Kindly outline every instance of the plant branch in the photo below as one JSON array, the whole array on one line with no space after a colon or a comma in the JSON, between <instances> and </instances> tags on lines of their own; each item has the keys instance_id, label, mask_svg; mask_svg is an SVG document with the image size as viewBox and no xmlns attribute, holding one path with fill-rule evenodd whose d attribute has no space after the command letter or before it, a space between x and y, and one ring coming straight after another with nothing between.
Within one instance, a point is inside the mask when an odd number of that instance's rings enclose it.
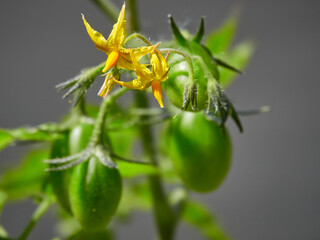
<instances>
[{"instance_id":1,"label":"plant branch","mask_svg":"<svg viewBox=\"0 0 320 240\"><path fill-rule=\"evenodd\" d=\"M195 81L194 73L194 69L192 63L192 59L189 54L186 53L182 51L176 49L170 48L163 48L158 51L163 52L170 52L182 55L185 59L187 62L189 66L189 77L191 82L194 83Z\"/></svg>"},{"instance_id":2,"label":"plant branch","mask_svg":"<svg viewBox=\"0 0 320 240\"><path fill-rule=\"evenodd\" d=\"M26 227L23 232L18 239L19 240L26 240L35 225L38 221L49 208L53 202L53 200L49 197L45 197L39 205L35 211L30 221Z\"/></svg>"},{"instance_id":3,"label":"plant branch","mask_svg":"<svg viewBox=\"0 0 320 240\"><path fill-rule=\"evenodd\" d=\"M150 46L152 46L152 43L145 37L141 34L137 33L133 33L127 37L124 43L124 45L128 43L128 42L134 38L138 38L142 40L145 43Z\"/></svg>"},{"instance_id":4,"label":"plant branch","mask_svg":"<svg viewBox=\"0 0 320 240\"><path fill-rule=\"evenodd\" d=\"M176 217L170 205L166 195L163 188L160 176L150 176L149 179L151 191L152 195L153 203L154 214L157 225L159 235L161 240L172 240L176 224ZM156 152L152 135L152 128L148 125L140 126L140 130L143 148L146 156L152 164L157 165L158 163L156 156ZM148 100L146 94L143 92L137 92L136 99L137 107L142 108L148 108ZM148 121L150 117L146 115L141 117L141 121Z\"/></svg>"},{"instance_id":5,"label":"plant branch","mask_svg":"<svg viewBox=\"0 0 320 240\"><path fill-rule=\"evenodd\" d=\"M129 28L131 32L136 32L140 31L139 21L138 16L136 0L130 0L128 1L129 15Z\"/></svg>"},{"instance_id":6,"label":"plant branch","mask_svg":"<svg viewBox=\"0 0 320 240\"><path fill-rule=\"evenodd\" d=\"M93 131L91 139L91 143L93 147L94 146L101 142L103 135L102 137L104 127L105 119L107 112L108 106L113 103L116 99L124 93L130 89L126 88L121 88L116 91L114 91L106 98L108 99L103 100L102 104L100 106L99 112L97 117L95 125Z\"/></svg>"}]
</instances>

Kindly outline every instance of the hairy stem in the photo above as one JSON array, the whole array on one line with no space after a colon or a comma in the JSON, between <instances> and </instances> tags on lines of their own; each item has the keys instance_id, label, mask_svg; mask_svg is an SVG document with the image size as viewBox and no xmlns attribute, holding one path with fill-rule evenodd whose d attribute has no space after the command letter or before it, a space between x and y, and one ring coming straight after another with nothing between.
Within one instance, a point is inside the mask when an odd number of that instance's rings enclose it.
<instances>
[{"instance_id":1,"label":"hairy stem","mask_svg":"<svg viewBox=\"0 0 320 240\"><path fill-rule=\"evenodd\" d=\"M163 48L158 51L163 52L170 52L178 54L183 56L187 62L189 66L189 76L191 83L194 83L195 81L194 73L194 69L192 63L192 59L189 54L186 53L182 51L176 49L170 48Z\"/></svg>"},{"instance_id":2,"label":"hairy stem","mask_svg":"<svg viewBox=\"0 0 320 240\"><path fill-rule=\"evenodd\" d=\"M111 104L119 97L124 93L130 89L127 88L121 88L116 91L114 91L101 103L98 115L96 120L91 139L91 142L92 146L99 144L102 140L103 134L104 125L106 116L108 110L108 106Z\"/></svg>"},{"instance_id":3,"label":"hairy stem","mask_svg":"<svg viewBox=\"0 0 320 240\"><path fill-rule=\"evenodd\" d=\"M137 33L134 33L132 34L126 38L126 39L124 43L124 45L134 38L138 38L140 39L145 43L150 46L153 44L145 37L141 34Z\"/></svg>"}]
</instances>

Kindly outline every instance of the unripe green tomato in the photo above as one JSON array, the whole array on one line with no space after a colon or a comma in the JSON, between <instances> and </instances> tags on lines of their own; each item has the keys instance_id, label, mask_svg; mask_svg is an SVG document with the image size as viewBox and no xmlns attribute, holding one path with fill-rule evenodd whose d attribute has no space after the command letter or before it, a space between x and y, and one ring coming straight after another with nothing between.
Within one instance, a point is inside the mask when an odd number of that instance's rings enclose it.
<instances>
[{"instance_id":1,"label":"unripe green tomato","mask_svg":"<svg viewBox=\"0 0 320 240\"><path fill-rule=\"evenodd\" d=\"M70 199L72 211L74 215L84 229L93 232L104 229L115 213L121 197L122 183L118 169L107 167L101 163L99 159L95 157L91 157L88 161L76 166L72 174L70 184Z\"/></svg>"},{"instance_id":2,"label":"unripe green tomato","mask_svg":"<svg viewBox=\"0 0 320 240\"><path fill-rule=\"evenodd\" d=\"M215 123L207 120L201 113L183 112L171 121L167 132L167 136L165 139L167 143L167 152L169 157L172 161L177 172L183 182L188 188L198 192L208 192L217 189L226 177L230 167L231 161L231 143L227 130L220 127Z\"/></svg>"},{"instance_id":3,"label":"unripe green tomato","mask_svg":"<svg viewBox=\"0 0 320 240\"><path fill-rule=\"evenodd\" d=\"M219 79L219 74L217 64L210 52L206 47L194 41L188 40L185 46L181 46L177 44L172 47L180 50L184 52L191 56L194 70L194 76L198 88L197 99L198 111L202 110L207 107L208 99L208 94L207 87L208 79L213 78L218 81ZM170 65L179 59L184 59L179 55L175 54L170 57L169 65L171 67L169 73L169 78L165 81L164 85L166 93L169 99L176 107L181 108L183 104L184 92L185 87L189 82L189 67L188 62L184 61L178 64L171 66ZM193 111L190 105L186 110L189 111Z\"/></svg>"},{"instance_id":4,"label":"unripe green tomato","mask_svg":"<svg viewBox=\"0 0 320 240\"><path fill-rule=\"evenodd\" d=\"M69 191L68 187L71 174L71 169L66 169L68 170L60 171L53 171L49 172L49 180L52 187L53 191L56 196L58 202L63 209L67 212L71 214L71 209L69 199ZM65 157L69 155L69 146L68 148L69 133L66 133L59 139L54 142L53 142L51 150L51 159Z\"/></svg>"},{"instance_id":5,"label":"unripe green tomato","mask_svg":"<svg viewBox=\"0 0 320 240\"><path fill-rule=\"evenodd\" d=\"M74 127L71 131L69 139L69 143L70 155L72 155L76 154L80 152L86 148L90 140L93 130L94 126L92 123L88 122L84 119L81 119L81 122Z\"/></svg>"},{"instance_id":6,"label":"unripe green tomato","mask_svg":"<svg viewBox=\"0 0 320 240\"><path fill-rule=\"evenodd\" d=\"M181 108L183 104L184 92L186 86L189 82L189 66L186 62L182 62L177 64L170 68L169 75L168 79L164 82L164 88L167 96L172 104L179 108ZM198 111L202 110L206 107L207 103L208 96L207 91L207 79L205 79L203 72L197 60L194 60L193 62L195 77L197 83L198 89L197 101ZM191 104L190 103L186 111L193 111L191 108ZM175 59L179 59L176 56Z\"/></svg>"},{"instance_id":7,"label":"unripe green tomato","mask_svg":"<svg viewBox=\"0 0 320 240\"><path fill-rule=\"evenodd\" d=\"M106 230L95 232L87 232L83 230L82 230L74 234L68 238L66 239L69 240L110 240L112 239L112 235Z\"/></svg>"}]
</instances>

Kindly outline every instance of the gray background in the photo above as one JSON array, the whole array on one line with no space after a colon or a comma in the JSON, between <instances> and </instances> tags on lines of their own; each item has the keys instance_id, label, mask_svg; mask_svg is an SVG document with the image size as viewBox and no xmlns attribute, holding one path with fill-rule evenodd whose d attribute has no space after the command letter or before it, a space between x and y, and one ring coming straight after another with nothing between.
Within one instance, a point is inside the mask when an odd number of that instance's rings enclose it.
<instances>
[{"instance_id":1,"label":"gray background","mask_svg":"<svg viewBox=\"0 0 320 240\"><path fill-rule=\"evenodd\" d=\"M142 30L154 40L163 39L170 36L170 31L167 21L167 14L172 13L179 25L185 27L194 32L202 15L206 16L206 26L208 30L216 28L223 20L234 5L240 3L245 7L238 33L239 40L249 37L256 39L258 43L258 48L245 75L240 77L228 90L229 95L239 109L254 108L263 105L272 105L272 112L258 116L242 118L245 132L241 135L230 121L229 125L232 134L234 149L233 166L227 179L219 190L211 194L194 196L208 204L211 210L219 216L220 221L234 239L243 240L259 239L264 240L313 240L320 239L320 196L319 127L320 113L318 105L319 101L319 51L320 35L319 30L320 10L319 1L308 0L304 1L294 0L271 1L251 0L218 1L208 0L160 1L138 0L140 13L143 17ZM0 127L5 128L12 128L27 124L35 125L48 121L57 121L69 108L67 101L61 99L54 88L55 85L76 75L80 68L97 64L105 59L105 55L96 49L87 35L79 14L84 13L91 24L107 36L112 26L89 0L64 0L48 1L40 0L18 1L0 0L0 74L1 78L0 97ZM139 213L135 215L133 224L118 227L119 239L153 239L155 229L150 214ZM31 202L12 204L4 208L3 223L14 236L20 233L30 216L34 206ZM30 239L50 239L54 234L52 224L54 220L54 214L47 214L36 227ZM24 149L10 148L0 153L0 162L1 170L18 159ZM182 225L178 230L177 239L203 239L197 232ZM95 94L101 83L101 78L89 93L91 101L100 101ZM117 1L117 5L121 5L123 1Z\"/></svg>"}]
</instances>

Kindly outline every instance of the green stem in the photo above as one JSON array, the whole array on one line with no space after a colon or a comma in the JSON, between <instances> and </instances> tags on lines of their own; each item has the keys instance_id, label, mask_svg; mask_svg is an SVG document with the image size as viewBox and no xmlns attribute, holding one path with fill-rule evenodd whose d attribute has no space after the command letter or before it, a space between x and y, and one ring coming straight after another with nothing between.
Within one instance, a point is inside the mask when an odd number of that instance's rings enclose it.
<instances>
[{"instance_id":1,"label":"green stem","mask_svg":"<svg viewBox=\"0 0 320 240\"><path fill-rule=\"evenodd\" d=\"M194 73L194 69L192 64L192 60L189 54L186 53L182 51L176 49L170 48L163 48L158 51L163 52L170 52L182 55L186 60L189 66L189 76L191 83L193 83L195 82Z\"/></svg>"},{"instance_id":2,"label":"green stem","mask_svg":"<svg viewBox=\"0 0 320 240\"><path fill-rule=\"evenodd\" d=\"M159 236L161 240L173 240L174 232L176 224L176 217L170 205L163 188L160 176L155 175L149 177L149 181L152 195L153 203L154 214L157 225ZM140 130L143 148L146 156L152 164L157 165L158 163L153 139L151 125L140 126ZM136 99L137 107L142 108L148 108L148 100L146 94L143 92L137 92ZM141 116L141 121L148 121L149 116Z\"/></svg>"},{"instance_id":3,"label":"green stem","mask_svg":"<svg viewBox=\"0 0 320 240\"><path fill-rule=\"evenodd\" d=\"M110 94L108 95L107 99L103 100L102 104L100 106L99 112L97 117L95 125L93 131L91 139L91 143L93 147L94 146L98 144L102 141L104 125L105 123L105 118L108 110L108 106L111 104L119 97L124 93L130 89L127 88L121 88L116 91L114 91Z\"/></svg>"},{"instance_id":4,"label":"green stem","mask_svg":"<svg viewBox=\"0 0 320 240\"><path fill-rule=\"evenodd\" d=\"M107 0L90 0L93 2L98 6L107 17L109 17L112 22L117 22L118 15L120 11L111 1Z\"/></svg>"},{"instance_id":5,"label":"green stem","mask_svg":"<svg viewBox=\"0 0 320 240\"><path fill-rule=\"evenodd\" d=\"M136 0L130 0L128 1L129 15L129 28L131 32L136 32L140 31L140 29L138 17L137 7Z\"/></svg>"},{"instance_id":6,"label":"green stem","mask_svg":"<svg viewBox=\"0 0 320 240\"><path fill-rule=\"evenodd\" d=\"M145 43L150 46L152 46L152 43L145 37L141 34L137 33L134 33L132 34L126 38L126 39L124 43L124 45L128 42L134 38L138 38L140 39Z\"/></svg>"},{"instance_id":7,"label":"green stem","mask_svg":"<svg viewBox=\"0 0 320 240\"><path fill-rule=\"evenodd\" d=\"M18 239L19 240L26 240L33 228L38 221L49 208L51 205L53 201L52 200L50 197L47 197L43 199L43 200L39 205L33 215L29 223L26 227L23 232Z\"/></svg>"}]
</instances>

